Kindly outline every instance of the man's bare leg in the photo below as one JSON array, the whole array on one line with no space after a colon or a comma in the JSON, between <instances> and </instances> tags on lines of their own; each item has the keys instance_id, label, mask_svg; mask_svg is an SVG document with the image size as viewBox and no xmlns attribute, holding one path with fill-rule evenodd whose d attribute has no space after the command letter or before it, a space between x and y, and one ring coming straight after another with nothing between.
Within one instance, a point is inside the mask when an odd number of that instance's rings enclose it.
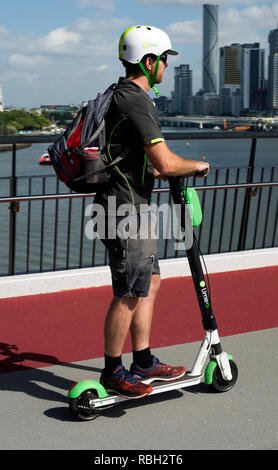
<instances>
[{"instance_id":1,"label":"man's bare leg","mask_svg":"<svg viewBox=\"0 0 278 470\"><path fill-rule=\"evenodd\" d=\"M160 285L160 275L154 274L152 278L150 287L148 297L141 298L134 312L130 328L131 332L132 343L133 351L139 351L149 347L150 343L150 336L152 320L154 304Z\"/></svg>"},{"instance_id":2,"label":"man's bare leg","mask_svg":"<svg viewBox=\"0 0 278 470\"><path fill-rule=\"evenodd\" d=\"M114 297L110 305L105 321L104 331L105 347L104 349L105 355L112 357L117 357L121 355L128 332L129 331L133 315L139 303L140 299L136 298L124 298Z\"/></svg>"},{"instance_id":3,"label":"man's bare leg","mask_svg":"<svg viewBox=\"0 0 278 470\"><path fill-rule=\"evenodd\" d=\"M149 291L148 297L140 298L124 298L114 297L109 308L106 318L104 330L105 344L105 355L112 357L116 357L121 355L129 329L131 330L132 344L134 351L144 349L149 346L149 341L151 326L154 303L160 284L160 275L153 275Z\"/></svg>"}]
</instances>

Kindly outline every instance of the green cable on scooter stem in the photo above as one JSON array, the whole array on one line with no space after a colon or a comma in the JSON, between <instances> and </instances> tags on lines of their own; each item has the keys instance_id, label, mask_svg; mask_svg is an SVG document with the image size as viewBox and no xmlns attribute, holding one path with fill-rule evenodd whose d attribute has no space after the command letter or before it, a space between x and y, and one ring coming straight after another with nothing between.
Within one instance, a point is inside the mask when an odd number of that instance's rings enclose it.
<instances>
[{"instance_id":1,"label":"green cable on scooter stem","mask_svg":"<svg viewBox=\"0 0 278 470\"><path fill-rule=\"evenodd\" d=\"M157 75L160 59L160 56L157 56L156 64L154 73L152 79L146 70L142 62L140 60L139 65L143 72L146 76L147 77L150 84L151 88L153 88L157 97L159 96L159 93L155 85L155 83Z\"/></svg>"}]
</instances>

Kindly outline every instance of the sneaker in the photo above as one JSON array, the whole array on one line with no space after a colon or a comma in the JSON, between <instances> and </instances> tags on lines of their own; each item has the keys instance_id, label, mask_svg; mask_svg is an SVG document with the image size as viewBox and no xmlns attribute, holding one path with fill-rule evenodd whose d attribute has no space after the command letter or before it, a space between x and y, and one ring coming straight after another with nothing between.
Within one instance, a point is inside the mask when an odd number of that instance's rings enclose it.
<instances>
[{"instance_id":1,"label":"sneaker","mask_svg":"<svg viewBox=\"0 0 278 470\"><path fill-rule=\"evenodd\" d=\"M105 387L107 391L111 391L125 398L129 398L134 399L141 398L151 393L153 389L150 385L147 385L132 377L129 371L128 371L120 364L111 376L105 376L103 371L100 378L101 384Z\"/></svg>"},{"instance_id":2,"label":"sneaker","mask_svg":"<svg viewBox=\"0 0 278 470\"><path fill-rule=\"evenodd\" d=\"M141 380L141 382L145 384L149 384L154 381L158 380L159 381L171 381L179 379L185 375L186 370L184 366L179 367L175 367L164 364L159 362L159 361L156 357L152 356L153 360L153 364L150 368L144 369L134 364L131 365L130 372L135 379Z\"/></svg>"}]
</instances>

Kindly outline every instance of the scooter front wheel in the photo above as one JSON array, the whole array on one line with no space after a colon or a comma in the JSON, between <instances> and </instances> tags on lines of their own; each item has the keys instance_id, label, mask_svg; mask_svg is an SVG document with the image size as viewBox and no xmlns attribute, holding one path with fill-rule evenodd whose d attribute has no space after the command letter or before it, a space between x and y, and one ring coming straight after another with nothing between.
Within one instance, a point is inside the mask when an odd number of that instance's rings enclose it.
<instances>
[{"instance_id":1,"label":"scooter front wheel","mask_svg":"<svg viewBox=\"0 0 278 470\"><path fill-rule=\"evenodd\" d=\"M236 364L233 360L229 360L230 368L231 366L232 379L227 381L228 380L223 379L223 377L220 369L218 365L215 368L213 372L212 379L212 384L213 388L219 392L224 392L230 390L235 384L237 380L238 376L238 369Z\"/></svg>"}]
</instances>

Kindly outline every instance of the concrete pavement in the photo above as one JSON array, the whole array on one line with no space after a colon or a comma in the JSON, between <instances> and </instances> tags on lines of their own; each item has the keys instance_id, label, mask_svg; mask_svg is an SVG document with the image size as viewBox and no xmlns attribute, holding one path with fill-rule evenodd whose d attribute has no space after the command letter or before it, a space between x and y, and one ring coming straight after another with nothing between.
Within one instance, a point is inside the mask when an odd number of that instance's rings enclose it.
<instances>
[{"instance_id":1,"label":"concrete pavement","mask_svg":"<svg viewBox=\"0 0 278 470\"><path fill-rule=\"evenodd\" d=\"M67 397L68 390L74 382L87 378L98 379L103 363L102 358L2 374L0 374L0 413L1 417L0 438L0 449L5 450L134 450L162 449L169 450L278 450L278 405L277 342L278 327L263 330L222 337L222 348L232 354L239 370L238 380L234 388L225 393L215 393L209 387L203 384L134 401L127 401L105 411L95 420L87 422L76 421L70 414ZM152 351L163 361L173 364L184 364L190 370L199 347L199 341L186 344L159 348ZM130 354L124 354L124 364L127 368L131 360Z\"/></svg>"}]
</instances>

